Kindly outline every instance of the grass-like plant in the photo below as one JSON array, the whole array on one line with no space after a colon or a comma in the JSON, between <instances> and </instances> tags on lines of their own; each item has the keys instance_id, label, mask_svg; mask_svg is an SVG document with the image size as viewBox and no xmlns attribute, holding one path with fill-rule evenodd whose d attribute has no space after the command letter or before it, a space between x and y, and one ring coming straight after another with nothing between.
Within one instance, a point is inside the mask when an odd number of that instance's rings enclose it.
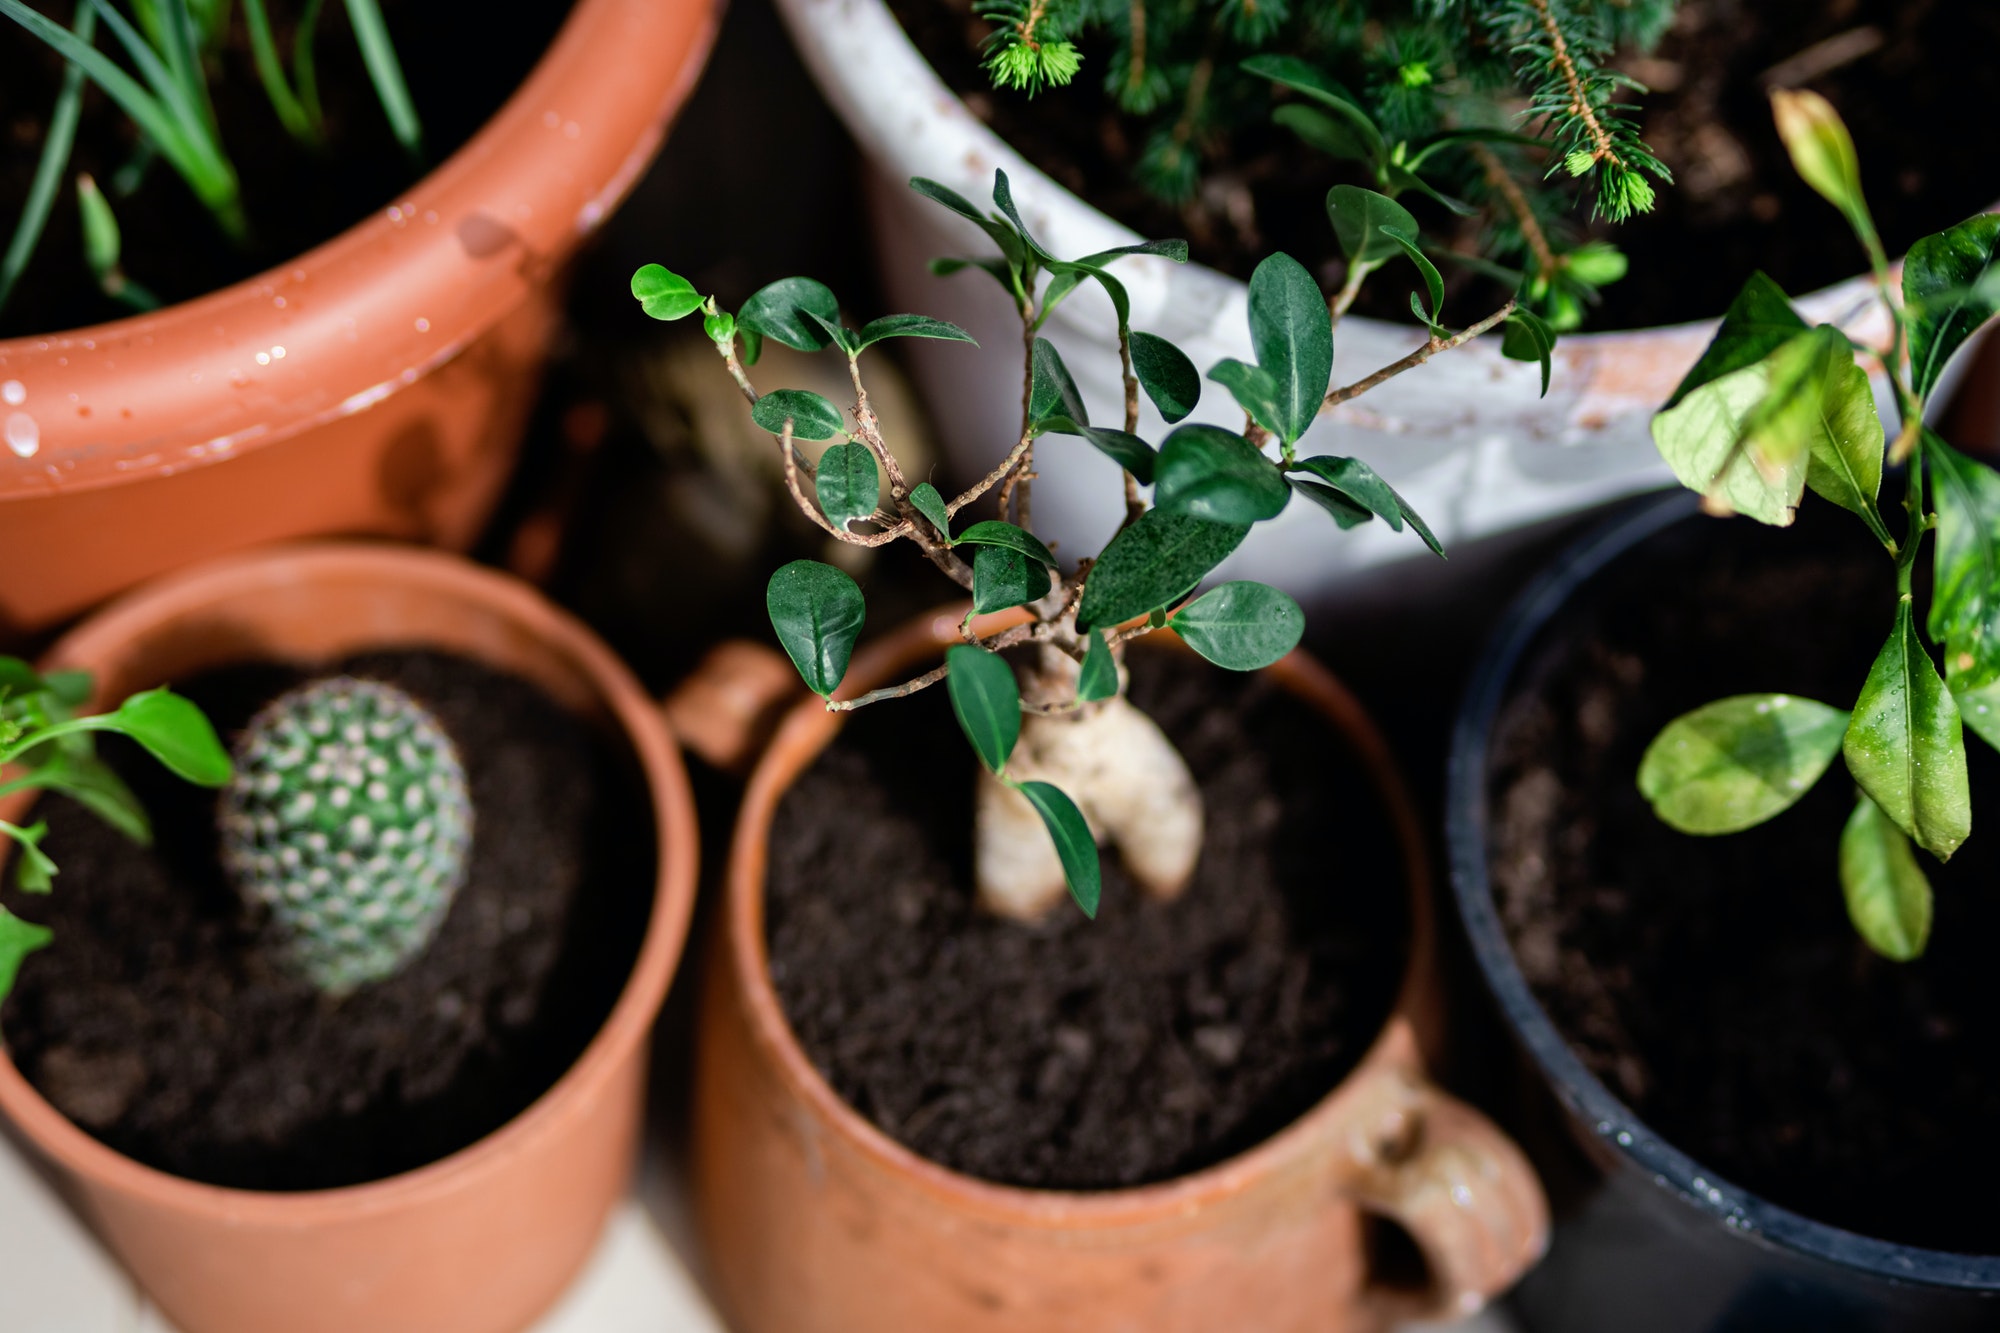
<instances>
[{"instance_id":1,"label":"grass-like plant","mask_svg":"<svg viewBox=\"0 0 2000 1333\"><path fill-rule=\"evenodd\" d=\"M90 694L91 678L83 672L39 673L21 659L0 656L0 798L38 789L66 794L136 842L150 843L151 827L146 811L122 779L94 753L92 732L111 732L129 736L178 777L202 786L219 787L230 780L233 766L209 722L194 704L162 687L136 693L108 713L77 715ZM46 820L23 826L0 820L0 844L15 843L15 882L24 893L49 893L58 867L43 845L48 831ZM23 957L50 942L52 932L0 908L0 1002L9 994Z\"/></svg>"},{"instance_id":2,"label":"grass-like plant","mask_svg":"<svg viewBox=\"0 0 2000 1333\"><path fill-rule=\"evenodd\" d=\"M0 263L0 308L33 257L69 163L86 80L96 86L128 116L140 135L140 151L113 183L114 195L136 190L154 154L165 161L207 209L222 232L240 245L249 242L250 224L243 211L238 173L226 149L210 95L208 67L228 29L229 0L132 0L130 18L109 0L78 0L72 25L66 28L21 0L0 0L0 16L10 19L68 61L27 199ZM321 148L324 132L313 53L324 0L306 0L298 18L289 78L276 44L265 0L241 0L255 65L275 113L289 133L307 148ZM372 84L398 140L414 158L422 155L421 129L377 0L344 0ZM137 310L156 304L145 289L124 280L117 250L118 228L107 197L86 177L77 183L91 267L108 295ZM130 70L95 45L100 21L125 54Z\"/></svg>"},{"instance_id":3,"label":"grass-like plant","mask_svg":"<svg viewBox=\"0 0 2000 1333\"><path fill-rule=\"evenodd\" d=\"M1115 54L1103 73L1103 88L1123 111L1142 119L1144 144L1135 169L1142 185L1177 204L1194 198L1205 170L1244 129L1272 117L1312 148L1365 166L1371 186L1391 195L1416 189L1463 216L1486 212L1490 223L1471 264L1516 289L1558 329L1575 326L1601 286L1624 274L1624 258L1602 242L1586 242L1568 218L1576 182L1591 187L1594 213L1616 222L1652 209L1656 182L1671 176L1639 136L1630 97L1643 89L1607 63L1619 45L1651 46L1672 20L1674 0L1130 0L981 0L976 10L995 25L986 45L986 66L997 87L1033 93L1069 82L1083 64L1073 36L1093 29L1111 38Z\"/></svg>"},{"instance_id":4,"label":"grass-like plant","mask_svg":"<svg viewBox=\"0 0 2000 1333\"><path fill-rule=\"evenodd\" d=\"M957 326L917 314L890 315L849 328L830 289L808 277L785 278L759 290L733 315L659 264L638 270L631 289L649 315L671 321L697 313L756 423L776 437L788 489L801 512L835 541L870 549L908 540L972 602L944 664L913 679L852 697L835 698L865 619L865 597L851 576L826 563L799 559L774 573L766 597L775 633L807 684L834 710L851 710L946 683L956 715L982 766L977 799L976 876L981 902L1000 914L1033 919L1069 892L1085 913L1096 914L1101 887L1097 842L1116 842L1131 873L1151 894L1173 896L1188 882L1203 843L1200 795L1185 764L1158 727L1125 699L1124 647L1135 638L1167 627L1205 658L1229 670L1258 670L1290 652L1303 632L1302 610L1278 588L1237 580L1192 595L1259 523L1276 517L1296 498L1320 507L1342 529L1378 519L1443 551L1427 526L1364 460L1338 455L1298 456L1296 445L1320 413L1483 333L1504 327L1508 354L1540 363L1545 392L1553 338L1542 320L1513 302L1455 331L1443 322L1441 277L1423 253L1414 220L1394 199L1357 187L1336 187L1327 204L1336 239L1357 263L1407 257L1425 288L1411 299L1425 325L1424 340L1407 355L1348 386L1331 385L1335 320L1326 295L1298 261L1280 252L1261 262L1249 284L1248 318L1255 362L1224 360L1208 370L1246 415L1241 432L1187 421L1204 391L1196 366L1166 338L1131 327L1128 293L1111 268L1133 254L1185 262L1185 242L1152 241L1069 260L1050 253L1025 225L999 172L989 213L932 180L912 180L915 190L981 228L999 253L937 262L937 272L977 270L1001 284L1020 317L1022 410L1017 441L1000 465L953 498L903 472L863 384L864 354L893 337L972 341ZM1095 447L1123 469L1125 520L1102 550L1066 568L1033 532L1031 500L1037 449ZM1095 425L1059 353L1037 331L1062 302L1088 282L1103 289L1115 314L1103 350L1119 359L1124 388L1121 424ZM748 376L766 339L806 352L833 349L844 358L855 397L846 414L819 393L785 388L759 393ZM1141 392L1174 427L1157 445L1138 436ZM976 616L1015 608L1026 612L1005 627ZM813 465L798 440L833 440ZM994 516L973 520L970 511L991 496Z\"/></svg>"},{"instance_id":5,"label":"grass-like plant","mask_svg":"<svg viewBox=\"0 0 2000 1333\"><path fill-rule=\"evenodd\" d=\"M1788 526L1807 489L1857 515L1894 565L1898 586L1886 641L1849 709L1784 693L1743 695L1716 701L1672 721L1648 747L1637 779L1662 820L1690 834L1725 834L1761 824L1796 803L1841 755L1858 790L1855 809L1839 841L1839 873L1849 915L1862 937L1880 954L1904 962L1923 954L1932 925L1933 893L1914 848L1947 860L1971 832L1971 809L1963 728L2000 747L2000 472L1953 449L1924 423L1925 408L1952 353L2000 308L1999 213L1981 214L1911 246L1898 285L1863 197L1853 142L1835 110L1815 93L1775 92L1777 125L1801 176L1844 215L1868 257L1890 331L1883 346L1859 348L1833 325L1808 326L1769 277L1754 274L1730 307L1715 338L1652 424L1656 444L1681 481L1704 495L1708 509ZM1927 534L1934 533L1932 601L1921 628L1913 604L1913 577ZM1860 352L1878 362L1894 393L1899 429L1890 442ZM1879 502L1885 468L1901 468L1901 522L1893 527ZM1939 675L1932 648L1942 648L1945 672Z\"/></svg>"}]
</instances>

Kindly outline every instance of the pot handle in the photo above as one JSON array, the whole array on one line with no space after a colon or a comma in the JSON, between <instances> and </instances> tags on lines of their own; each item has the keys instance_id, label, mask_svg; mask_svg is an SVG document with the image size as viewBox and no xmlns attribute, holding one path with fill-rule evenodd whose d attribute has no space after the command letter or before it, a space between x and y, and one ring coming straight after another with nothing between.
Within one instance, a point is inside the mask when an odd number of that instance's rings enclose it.
<instances>
[{"instance_id":1,"label":"pot handle","mask_svg":"<svg viewBox=\"0 0 2000 1333\"><path fill-rule=\"evenodd\" d=\"M1343 1192L1363 1208L1398 1223L1413 1238L1429 1269L1429 1288L1418 1291L1378 1284L1369 1296L1391 1320L1456 1319L1474 1312L1511 1286L1542 1254L1547 1244L1548 1208L1539 1180L1519 1148L1483 1114L1432 1084L1421 1072L1392 1062L1358 1072L1348 1114L1336 1130Z\"/></svg>"},{"instance_id":2,"label":"pot handle","mask_svg":"<svg viewBox=\"0 0 2000 1333\"><path fill-rule=\"evenodd\" d=\"M761 752L788 708L805 695L805 688L789 659L774 649L748 640L728 640L713 648L661 704L667 723L681 745L718 769L741 774Z\"/></svg>"}]
</instances>

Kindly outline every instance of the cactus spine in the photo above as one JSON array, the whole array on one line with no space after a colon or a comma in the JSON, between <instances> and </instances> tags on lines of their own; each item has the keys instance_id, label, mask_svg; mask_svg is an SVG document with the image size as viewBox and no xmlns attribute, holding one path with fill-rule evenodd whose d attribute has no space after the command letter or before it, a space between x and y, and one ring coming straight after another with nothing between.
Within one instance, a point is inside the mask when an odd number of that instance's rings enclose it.
<instances>
[{"instance_id":1,"label":"cactus spine","mask_svg":"<svg viewBox=\"0 0 2000 1333\"><path fill-rule=\"evenodd\" d=\"M466 875L473 817L464 771L455 747L437 720L410 696L392 685L342 676L308 683L273 700L251 720L236 744L236 777L224 794L221 817L224 867L248 905L268 915L278 952L288 966L328 993L339 995L395 974L430 942Z\"/></svg>"}]
</instances>

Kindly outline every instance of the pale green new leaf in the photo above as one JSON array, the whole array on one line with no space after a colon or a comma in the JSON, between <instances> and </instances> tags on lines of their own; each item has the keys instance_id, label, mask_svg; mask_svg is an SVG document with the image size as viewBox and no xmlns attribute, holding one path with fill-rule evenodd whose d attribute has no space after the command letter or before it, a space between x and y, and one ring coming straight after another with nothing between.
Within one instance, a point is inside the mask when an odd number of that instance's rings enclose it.
<instances>
[{"instance_id":1,"label":"pale green new leaf","mask_svg":"<svg viewBox=\"0 0 2000 1333\"><path fill-rule=\"evenodd\" d=\"M1908 595L1899 600L1891 634L1874 663L1854 709L1842 749L1850 772L1875 803L1923 848L1946 860L1970 833L1971 815L1966 759L1959 711L1918 636Z\"/></svg>"},{"instance_id":2,"label":"pale green new leaf","mask_svg":"<svg viewBox=\"0 0 2000 1333\"><path fill-rule=\"evenodd\" d=\"M1839 871L1848 914L1858 933L1875 951L1894 961L1909 962L1924 953L1932 922L1932 890L1903 831L1866 795L1862 795L1842 834L1839 846Z\"/></svg>"},{"instance_id":3,"label":"pale green new leaf","mask_svg":"<svg viewBox=\"0 0 2000 1333\"><path fill-rule=\"evenodd\" d=\"M1718 700L1680 716L1663 728L1646 750L1639 769L1638 787L1662 821L1683 832L1700 835L1733 833L1762 823L1793 805L1821 777L1841 749L1848 713L1812 700L1784 694L1748 694Z\"/></svg>"},{"instance_id":4,"label":"pale green new leaf","mask_svg":"<svg viewBox=\"0 0 2000 1333\"><path fill-rule=\"evenodd\" d=\"M1661 454L1682 484L1735 511L1775 527L1792 523L1805 486L1806 460L1802 453L1768 476L1742 442L1752 414L1763 401L1770 386L1770 367L1763 361L1713 380L1688 393L1678 405L1656 415L1652 421L1652 436Z\"/></svg>"}]
</instances>

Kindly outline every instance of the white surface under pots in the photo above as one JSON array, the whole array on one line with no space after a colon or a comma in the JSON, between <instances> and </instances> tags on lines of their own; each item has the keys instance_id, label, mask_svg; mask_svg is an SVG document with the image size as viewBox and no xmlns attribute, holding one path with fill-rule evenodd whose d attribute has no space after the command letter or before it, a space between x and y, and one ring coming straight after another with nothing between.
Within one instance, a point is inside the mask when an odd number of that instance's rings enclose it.
<instances>
[{"instance_id":1,"label":"white surface under pots","mask_svg":"<svg viewBox=\"0 0 2000 1333\"><path fill-rule=\"evenodd\" d=\"M909 176L930 176L985 207L996 168L1005 170L1026 223L1054 254L1075 257L1141 239L1040 172L975 117L926 63L882 0L777 0L806 63L870 161L868 189L883 280L891 307L952 320L971 331L982 346L908 340L905 349L957 473L983 474L1018 438L1020 321L997 284L975 271L938 279L926 267L933 256L990 254L992 245L975 227L906 188ZM1673 482L1650 440L1648 423L1715 331L1712 321L1632 332L1571 335L1560 340L1549 397L1540 399L1538 367L1501 358L1497 336L1479 339L1322 416L1300 451L1359 456L1385 476L1450 546ZM1250 360L1246 285L1213 269L1144 257L1120 260L1115 269L1131 293L1133 327L1169 338L1204 372L1224 356ZM1256 531L1221 574L1275 582L1304 598L1323 593L1357 570L1426 552L1416 538L1376 522L1342 534L1315 505L1297 504ZM1073 555L1094 551L1114 531L1123 510L1116 466L1078 438L1050 436L1036 447L1035 527ZM1087 399L1094 424L1121 425L1122 393L1109 303L1093 284L1072 295L1044 327ZM1417 327L1349 316L1337 328L1333 382L1347 384L1415 349L1424 337ZM1798 301L1803 313L1873 342L1887 332L1866 280L1857 278ZM1243 415L1223 388L1207 382L1194 418L1241 430ZM1145 402L1139 433L1156 443L1168 427ZM1392 264L1372 281L1419 285L1414 270ZM1487 310L1454 309L1453 322L1469 323Z\"/></svg>"}]
</instances>

